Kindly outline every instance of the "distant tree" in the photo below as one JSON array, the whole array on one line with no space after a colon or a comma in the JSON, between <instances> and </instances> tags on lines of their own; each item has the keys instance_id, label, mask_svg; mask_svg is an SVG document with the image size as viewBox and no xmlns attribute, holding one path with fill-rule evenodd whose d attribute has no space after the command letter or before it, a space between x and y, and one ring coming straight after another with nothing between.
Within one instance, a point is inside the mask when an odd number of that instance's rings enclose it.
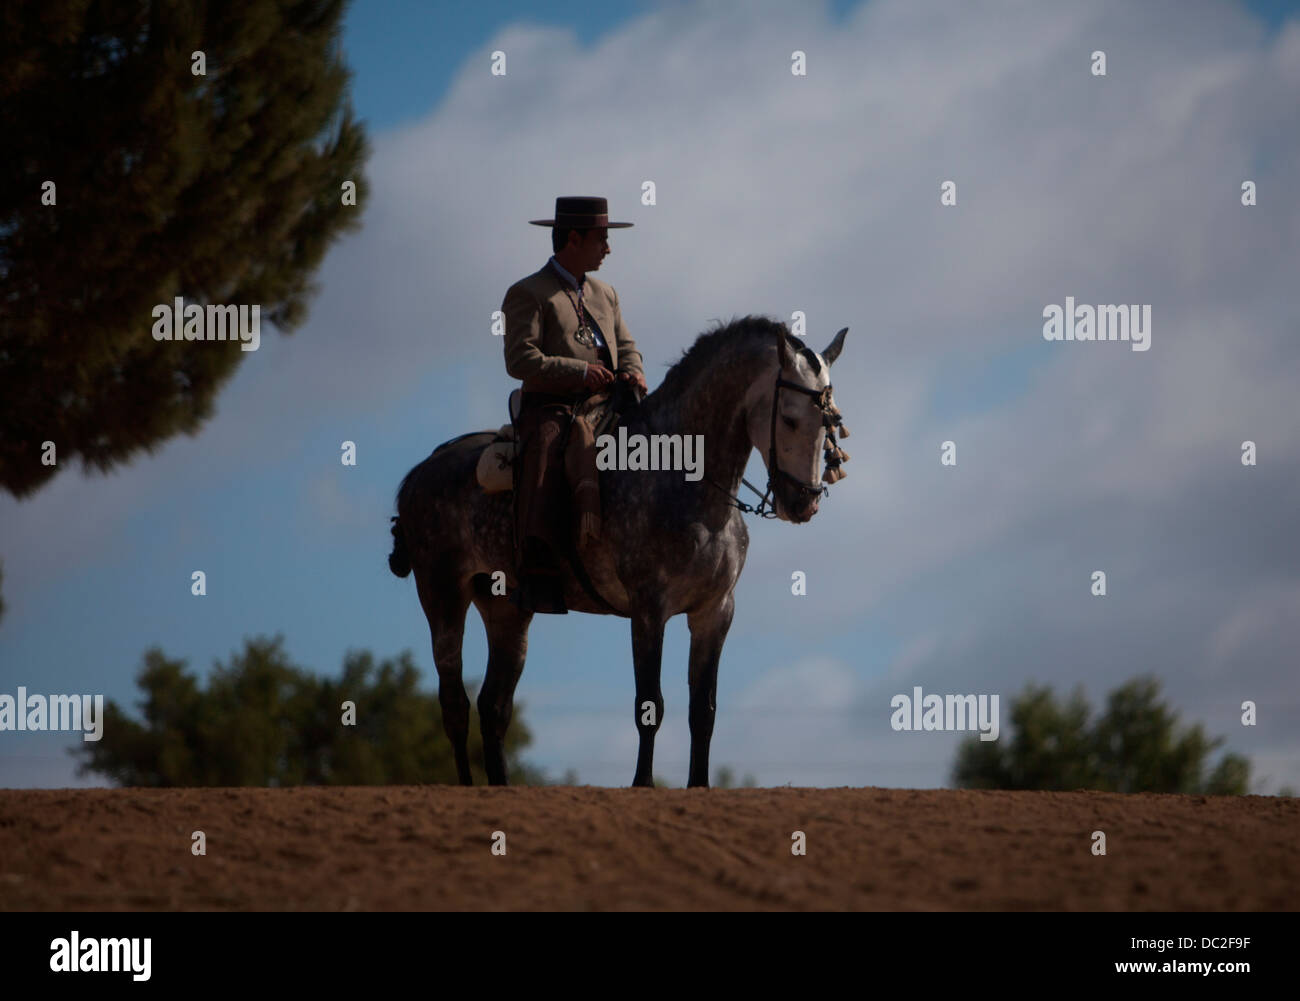
<instances>
[{"instance_id":1,"label":"distant tree","mask_svg":"<svg viewBox=\"0 0 1300 1001\"><path fill-rule=\"evenodd\" d=\"M169 659L157 648L147 651L137 682L145 696L140 704L142 722L128 717L114 701L105 705L103 738L97 742L79 742L73 753L83 759L77 774L97 773L122 786L262 786L456 783L453 753L444 730L437 696L417 691L419 674L408 652L377 664L369 652L351 652L345 657L340 679L319 678L289 663L278 639L246 639L243 651L232 656L229 666L217 665L204 691L185 669L185 661ZM518 702L505 747L512 784L528 784L545 778L519 760L520 751L532 741ZM485 785L477 716L472 716L468 744L474 782ZM355 703L355 725L343 725L343 701Z\"/></svg>"},{"instance_id":2,"label":"distant tree","mask_svg":"<svg viewBox=\"0 0 1300 1001\"><path fill-rule=\"evenodd\" d=\"M721 766L717 769L712 786L716 788L727 789L736 787L734 771L728 766ZM746 773L740 787L751 788L756 786L756 780L752 774Z\"/></svg>"},{"instance_id":3,"label":"distant tree","mask_svg":"<svg viewBox=\"0 0 1300 1001\"><path fill-rule=\"evenodd\" d=\"M508 780L512 786L524 786L533 787L563 784L552 780L545 770L531 765L516 758L508 759ZM477 784L486 784L486 778L473 755L478 751L471 751L471 770ZM516 702L510 731L520 722L519 712L523 704ZM470 742L470 747L481 746L481 737L477 736ZM507 746L513 746L512 733L507 736Z\"/></svg>"},{"instance_id":4,"label":"distant tree","mask_svg":"<svg viewBox=\"0 0 1300 1001\"><path fill-rule=\"evenodd\" d=\"M1147 792L1240 795L1249 791L1250 762L1242 756L1227 753L1206 776L1207 757L1223 743L1222 738L1208 740L1200 724L1181 729L1176 713L1159 700L1160 683L1153 678L1138 678L1111 692L1105 714L1090 723L1090 709L1079 688L1065 704L1058 704L1049 688L1031 685L1011 703L1011 734L993 742L970 737L959 746L952 778L957 787L984 789L1096 790L1122 792Z\"/></svg>"},{"instance_id":5,"label":"distant tree","mask_svg":"<svg viewBox=\"0 0 1300 1001\"><path fill-rule=\"evenodd\" d=\"M353 118L339 40L345 1L225 0L214 3L147 3L116 0L43 0L0 5L0 296L0 487L19 497L29 494L79 456L84 467L106 471L180 433L194 434L211 414L217 392L248 354L235 342L156 341L152 307L170 303L260 305L261 315L285 333L303 321L313 273L333 239L358 223L368 189L361 172L368 151L364 130ZM342 204L343 183L356 182L356 207ZM57 465L42 464L43 441L55 443ZM195 75L194 52L206 58L206 74Z\"/></svg>"}]
</instances>

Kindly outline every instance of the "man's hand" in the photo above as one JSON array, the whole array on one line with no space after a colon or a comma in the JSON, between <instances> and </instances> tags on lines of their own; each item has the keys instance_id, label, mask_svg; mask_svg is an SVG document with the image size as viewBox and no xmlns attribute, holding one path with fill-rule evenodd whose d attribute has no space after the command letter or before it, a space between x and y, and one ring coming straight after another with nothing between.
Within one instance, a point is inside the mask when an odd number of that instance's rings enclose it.
<instances>
[{"instance_id":1,"label":"man's hand","mask_svg":"<svg viewBox=\"0 0 1300 1001\"><path fill-rule=\"evenodd\" d=\"M644 376L639 373L633 373L625 371L619 371L617 378L624 380L630 380L637 386L643 394L647 392L647 385Z\"/></svg>"},{"instance_id":2,"label":"man's hand","mask_svg":"<svg viewBox=\"0 0 1300 1001\"><path fill-rule=\"evenodd\" d=\"M584 379L584 387L590 390L598 391L610 385L614 380L615 376L610 370L599 364L588 363Z\"/></svg>"}]
</instances>

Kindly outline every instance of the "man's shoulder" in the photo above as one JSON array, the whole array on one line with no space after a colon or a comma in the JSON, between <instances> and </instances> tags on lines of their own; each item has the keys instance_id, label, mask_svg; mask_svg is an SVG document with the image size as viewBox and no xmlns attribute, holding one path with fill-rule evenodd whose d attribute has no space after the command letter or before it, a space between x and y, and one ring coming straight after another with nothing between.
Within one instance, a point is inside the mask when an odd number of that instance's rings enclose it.
<instances>
[{"instance_id":1,"label":"man's shoulder","mask_svg":"<svg viewBox=\"0 0 1300 1001\"><path fill-rule=\"evenodd\" d=\"M549 266L545 265L537 271L515 282L507 291L506 296L517 293L526 293L540 299L548 297L554 291L558 284L552 271Z\"/></svg>"},{"instance_id":2,"label":"man's shoulder","mask_svg":"<svg viewBox=\"0 0 1300 1001\"><path fill-rule=\"evenodd\" d=\"M611 302L615 301L617 297L612 285L589 274L586 277L595 292L601 295Z\"/></svg>"}]
</instances>

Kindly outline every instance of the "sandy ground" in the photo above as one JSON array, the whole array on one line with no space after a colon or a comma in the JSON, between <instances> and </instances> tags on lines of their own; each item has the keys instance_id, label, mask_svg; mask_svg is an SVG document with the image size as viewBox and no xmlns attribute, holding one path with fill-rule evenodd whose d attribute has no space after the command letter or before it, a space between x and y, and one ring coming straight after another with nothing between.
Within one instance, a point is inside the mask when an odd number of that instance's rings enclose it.
<instances>
[{"instance_id":1,"label":"sandy ground","mask_svg":"<svg viewBox=\"0 0 1300 1001\"><path fill-rule=\"evenodd\" d=\"M848 909L1255 910L1300 908L1300 799L850 788L833 789L645 790L574 787L488 789L424 786L272 789L0 790L0 910L403 910ZM207 856L191 854L191 833L206 833ZM806 833L807 855L792 855L792 832ZM1107 855L1090 852L1095 829L1106 833ZM492 854L493 831L504 831L506 855Z\"/></svg>"}]
</instances>

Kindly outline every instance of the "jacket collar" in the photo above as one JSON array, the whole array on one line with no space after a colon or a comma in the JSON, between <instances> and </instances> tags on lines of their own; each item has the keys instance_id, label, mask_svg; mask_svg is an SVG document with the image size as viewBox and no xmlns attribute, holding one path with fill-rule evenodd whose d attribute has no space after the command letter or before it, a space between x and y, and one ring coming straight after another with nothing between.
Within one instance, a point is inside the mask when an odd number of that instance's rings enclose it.
<instances>
[{"instance_id":1,"label":"jacket collar","mask_svg":"<svg viewBox=\"0 0 1300 1001\"><path fill-rule=\"evenodd\" d=\"M560 265L557 259L552 255L548 262L552 267L557 275L570 287L576 291L579 287L578 279Z\"/></svg>"}]
</instances>

